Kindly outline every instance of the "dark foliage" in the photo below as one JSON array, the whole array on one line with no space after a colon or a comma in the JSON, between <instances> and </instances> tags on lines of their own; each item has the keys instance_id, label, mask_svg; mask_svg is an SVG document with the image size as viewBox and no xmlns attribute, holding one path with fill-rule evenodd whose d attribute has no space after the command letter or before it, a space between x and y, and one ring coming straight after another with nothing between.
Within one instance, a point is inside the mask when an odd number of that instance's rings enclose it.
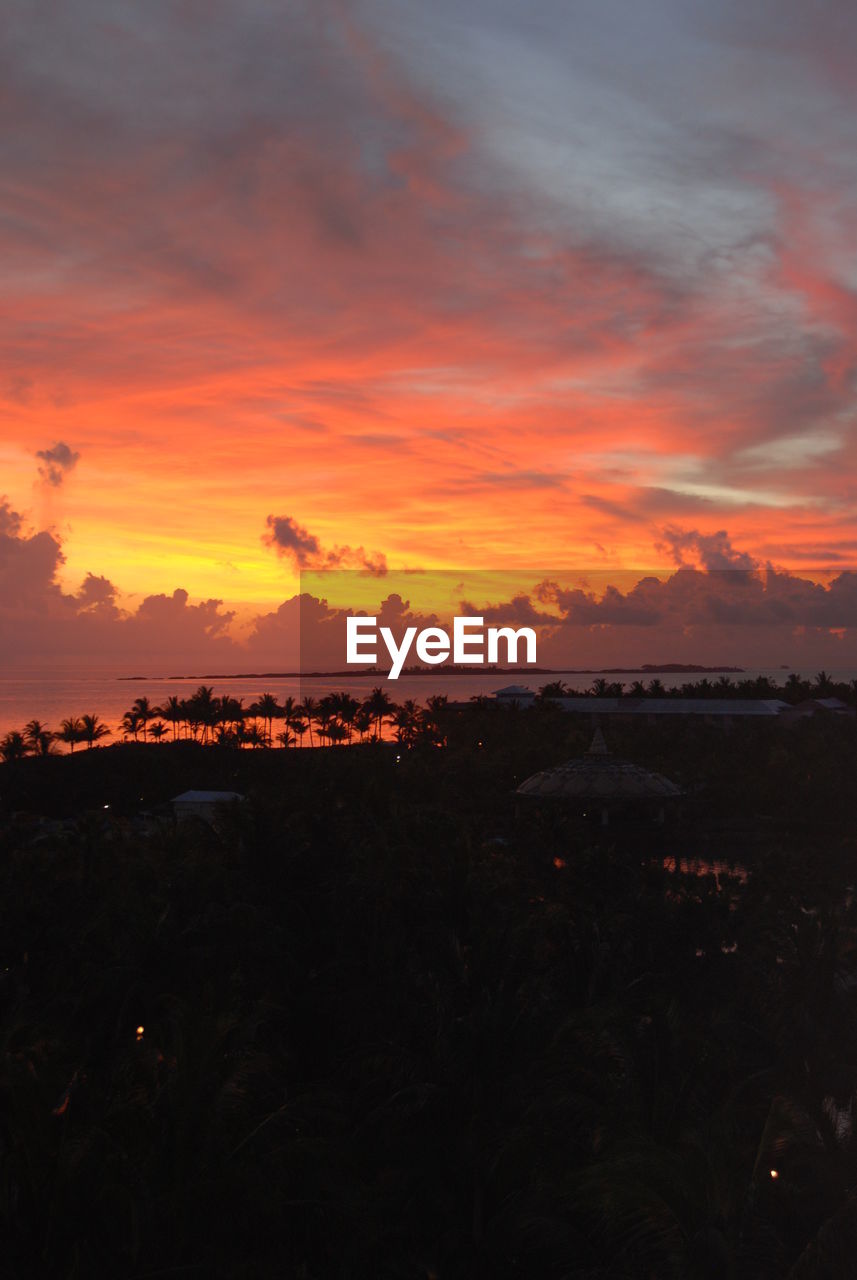
<instances>
[{"instance_id":1,"label":"dark foliage","mask_svg":"<svg viewBox=\"0 0 857 1280\"><path fill-rule=\"evenodd\" d=\"M370 743L347 750L249 751L179 741L19 759L0 766L3 819L0 837L0 1276L17 1279L162 1276L320 1280L512 1280L845 1278L852 1275L857 1223L857 1149L851 1126L857 1082L857 935L850 886L856 854L850 789L857 771L854 723L812 719L785 732L752 725L727 735L698 726L625 727L610 734L613 750L677 779L687 792L681 811L661 829L637 818L604 830L575 814L515 807L515 782L586 747L586 733L546 703L530 713L477 705L446 723L447 747ZM249 798L224 812L217 826L138 816L192 786L238 790Z\"/></svg>"}]
</instances>

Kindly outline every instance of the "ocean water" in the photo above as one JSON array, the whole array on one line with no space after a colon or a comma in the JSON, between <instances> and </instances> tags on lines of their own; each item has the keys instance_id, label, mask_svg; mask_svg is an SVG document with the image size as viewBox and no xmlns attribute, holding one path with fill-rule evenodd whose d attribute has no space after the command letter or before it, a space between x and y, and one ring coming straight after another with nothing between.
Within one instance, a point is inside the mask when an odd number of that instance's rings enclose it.
<instances>
[{"instance_id":1,"label":"ocean water","mask_svg":"<svg viewBox=\"0 0 857 1280\"><path fill-rule=\"evenodd\" d=\"M573 690L585 692L600 674L609 681L623 681L628 687L637 676L600 673L511 674L502 672L440 675L436 672L402 676L396 681L382 680L378 675L360 676L207 679L203 677L130 679L107 675L32 672L0 675L0 736L12 729L19 729L31 719L37 719L56 731L63 719L92 712L112 729L113 737L103 740L108 744L123 738L119 727L123 714L139 696L146 696L155 707L172 695L186 699L203 683L213 688L216 696L227 694L244 699L245 707L253 704L264 691L274 694L281 703L288 695L298 700L309 694L317 699L332 691L346 691L361 699L380 683L396 703L411 699L422 705L433 694L441 693L453 700L465 701L474 696L485 695L513 683L536 690L549 681L561 679ZM668 689L702 677L683 673L648 672L639 677L647 682L657 676ZM729 678L737 680L765 675L782 684L791 672L779 668L747 670ZM836 681L857 680L857 668L828 672ZM716 673L707 678L717 680Z\"/></svg>"}]
</instances>

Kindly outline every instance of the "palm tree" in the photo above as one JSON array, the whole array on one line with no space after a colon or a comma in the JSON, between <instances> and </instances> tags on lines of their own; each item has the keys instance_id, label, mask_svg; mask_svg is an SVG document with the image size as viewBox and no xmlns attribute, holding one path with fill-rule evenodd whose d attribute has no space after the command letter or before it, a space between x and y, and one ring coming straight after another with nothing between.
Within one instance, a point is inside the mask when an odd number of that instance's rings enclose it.
<instances>
[{"instance_id":1,"label":"palm tree","mask_svg":"<svg viewBox=\"0 0 857 1280\"><path fill-rule=\"evenodd\" d=\"M268 740L263 730L254 721L246 730L243 736L245 742L254 748L264 747L268 744Z\"/></svg>"},{"instance_id":2,"label":"palm tree","mask_svg":"<svg viewBox=\"0 0 857 1280\"><path fill-rule=\"evenodd\" d=\"M236 698L227 694L215 700L216 706L214 711L216 723L219 728L217 739L218 743L230 743L235 740L237 729L242 726L247 712L244 707L242 698Z\"/></svg>"},{"instance_id":3,"label":"palm tree","mask_svg":"<svg viewBox=\"0 0 857 1280\"><path fill-rule=\"evenodd\" d=\"M188 701L187 712L192 728L202 727L203 735L203 742L207 741L208 731L216 724L217 706L217 700L214 696L213 687L201 685Z\"/></svg>"},{"instance_id":4,"label":"palm tree","mask_svg":"<svg viewBox=\"0 0 857 1280\"><path fill-rule=\"evenodd\" d=\"M327 695L320 700L316 714L316 718L318 726L320 739L323 745L324 738L328 735L330 727L335 718L335 714L332 701L332 695Z\"/></svg>"},{"instance_id":5,"label":"palm tree","mask_svg":"<svg viewBox=\"0 0 857 1280\"><path fill-rule=\"evenodd\" d=\"M372 714L364 702L360 706L355 716L354 727L360 735L361 742L364 741L366 736L370 731L374 722Z\"/></svg>"},{"instance_id":6,"label":"palm tree","mask_svg":"<svg viewBox=\"0 0 857 1280\"><path fill-rule=\"evenodd\" d=\"M347 732L348 741L351 742L357 714L361 704L351 694L344 692L334 695L334 703L339 721L343 725Z\"/></svg>"},{"instance_id":7,"label":"palm tree","mask_svg":"<svg viewBox=\"0 0 857 1280\"><path fill-rule=\"evenodd\" d=\"M310 696L306 696L299 705L298 710L305 720L308 727L310 738L310 747L314 746L313 741L312 725L318 714L318 705L316 699Z\"/></svg>"},{"instance_id":8,"label":"palm tree","mask_svg":"<svg viewBox=\"0 0 857 1280\"><path fill-rule=\"evenodd\" d=\"M815 677L814 686L814 690L817 697L823 697L830 696L833 691L833 682L831 677L825 670L821 670Z\"/></svg>"},{"instance_id":9,"label":"palm tree","mask_svg":"<svg viewBox=\"0 0 857 1280\"><path fill-rule=\"evenodd\" d=\"M364 705L368 708L377 726L377 732L376 736L380 741L382 730L382 725L384 718L389 718L396 709L395 705L382 687L375 687L364 701Z\"/></svg>"},{"instance_id":10,"label":"palm tree","mask_svg":"<svg viewBox=\"0 0 857 1280\"><path fill-rule=\"evenodd\" d=\"M126 711L123 716L120 725L126 738L129 734L133 735L135 742L138 741L138 736L141 725L141 721L137 712L133 708Z\"/></svg>"},{"instance_id":11,"label":"palm tree","mask_svg":"<svg viewBox=\"0 0 857 1280\"><path fill-rule=\"evenodd\" d=\"M18 731L9 731L0 742L0 755L5 762L21 759L27 754L28 747L23 735Z\"/></svg>"},{"instance_id":12,"label":"palm tree","mask_svg":"<svg viewBox=\"0 0 857 1280\"><path fill-rule=\"evenodd\" d=\"M143 731L144 742L147 738L147 728L148 722L158 714L157 709L152 707L149 698L145 696L142 696L137 698L133 704L132 710L136 713Z\"/></svg>"},{"instance_id":13,"label":"palm tree","mask_svg":"<svg viewBox=\"0 0 857 1280\"><path fill-rule=\"evenodd\" d=\"M289 696L284 699L282 706L282 713L285 721L286 729L294 735L306 733L307 725L301 714L301 709L293 697ZM293 735L292 741L296 740Z\"/></svg>"},{"instance_id":14,"label":"palm tree","mask_svg":"<svg viewBox=\"0 0 857 1280\"><path fill-rule=\"evenodd\" d=\"M422 716L422 710L414 700L408 698L396 712L393 718L397 731L397 740L405 744L412 743L418 732Z\"/></svg>"},{"instance_id":15,"label":"palm tree","mask_svg":"<svg viewBox=\"0 0 857 1280\"><path fill-rule=\"evenodd\" d=\"M307 722L299 718L295 715L289 722L289 726L293 733L300 741L300 745L302 745L302 739L308 728Z\"/></svg>"},{"instance_id":16,"label":"palm tree","mask_svg":"<svg viewBox=\"0 0 857 1280\"><path fill-rule=\"evenodd\" d=\"M423 734L438 745L445 745L449 720L448 703L448 697L444 695L431 695L426 702L426 707L423 713L421 726Z\"/></svg>"},{"instance_id":17,"label":"palm tree","mask_svg":"<svg viewBox=\"0 0 857 1280\"><path fill-rule=\"evenodd\" d=\"M24 728L23 735L26 742L33 754L42 755L49 755L55 735L39 721L35 719L29 722Z\"/></svg>"},{"instance_id":18,"label":"palm tree","mask_svg":"<svg viewBox=\"0 0 857 1280\"><path fill-rule=\"evenodd\" d=\"M178 733L178 728L184 719L184 709L181 700L175 695L171 695L162 706L158 709L157 713L166 721L172 725L173 740L176 740Z\"/></svg>"},{"instance_id":19,"label":"palm tree","mask_svg":"<svg viewBox=\"0 0 857 1280\"><path fill-rule=\"evenodd\" d=\"M87 745L88 749L92 748L94 743L111 734L109 727L98 719L97 715L86 714L81 717L82 733L82 739Z\"/></svg>"},{"instance_id":20,"label":"palm tree","mask_svg":"<svg viewBox=\"0 0 857 1280\"><path fill-rule=\"evenodd\" d=\"M71 717L62 721L60 730L57 735L57 739L70 747L70 751L73 755L75 745L83 741L83 728L81 719L78 717Z\"/></svg>"},{"instance_id":21,"label":"palm tree","mask_svg":"<svg viewBox=\"0 0 857 1280\"><path fill-rule=\"evenodd\" d=\"M807 695L810 689L809 683L803 679L799 673L795 672L791 672L785 682L785 691L791 696L795 698L803 697Z\"/></svg>"},{"instance_id":22,"label":"palm tree","mask_svg":"<svg viewBox=\"0 0 857 1280\"><path fill-rule=\"evenodd\" d=\"M268 693L263 693L251 709L252 713L261 717L266 725L266 735L269 741L272 739L272 726L274 718L280 718L282 712L275 695Z\"/></svg>"},{"instance_id":23,"label":"palm tree","mask_svg":"<svg viewBox=\"0 0 857 1280\"><path fill-rule=\"evenodd\" d=\"M156 742L160 742L166 733L167 732L166 727L162 722L158 721L151 726L151 733Z\"/></svg>"}]
</instances>

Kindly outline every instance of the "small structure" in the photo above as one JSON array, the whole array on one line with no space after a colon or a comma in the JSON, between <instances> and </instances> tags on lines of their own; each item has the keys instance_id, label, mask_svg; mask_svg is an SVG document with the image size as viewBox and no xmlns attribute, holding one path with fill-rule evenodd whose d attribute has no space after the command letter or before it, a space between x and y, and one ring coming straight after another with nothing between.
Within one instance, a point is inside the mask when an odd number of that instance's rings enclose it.
<instances>
[{"instance_id":1,"label":"small structure","mask_svg":"<svg viewBox=\"0 0 857 1280\"><path fill-rule=\"evenodd\" d=\"M231 791L197 790L189 790L171 800L173 811L178 820L196 817L211 825L215 824L220 809L225 805L244 800L242 794Z\"/></svg>"},{"instance_id":2,"label":"small structure","mask_svg":"<svg viewBox=\"0 0 857 1280\"><path fill-rule=\"evenodd\" d=\"M857 713L857 709L853 706L836 697L808 699L789 707L783 714L784 721L788 723L817 715L828 716L834 716L838 718L854 718Z\"/></svg>"},{"instance_id":3,"label":"small structure","mask_svg":"<svg viewBox=\"0 0 857 1280\"><path fill-rule=\"evenodd\" d=\"M510 685L494 691L494 698L506 701L510 700L518 702L522 701L528 703L534 700L535 696L533 692L529 687L518 685Z\"/></svg>"},{"instance_id":4,"label":"small structure","mask_svg":"<svg viewBox=\"0 0 857 1280\"><path fill-rule=\"evenodd\" d=\"M600 811L602 825L608 826L610 811L619 808L655 810L658 822L663 822L665 802L678 798L683 793L677 785L662 775L612 756L607 747L602 731L598 728L586 755L532 775L517 788L516 795L522 798L564 803L585 812L590 806Z\"/></svg>"}]
</instances>

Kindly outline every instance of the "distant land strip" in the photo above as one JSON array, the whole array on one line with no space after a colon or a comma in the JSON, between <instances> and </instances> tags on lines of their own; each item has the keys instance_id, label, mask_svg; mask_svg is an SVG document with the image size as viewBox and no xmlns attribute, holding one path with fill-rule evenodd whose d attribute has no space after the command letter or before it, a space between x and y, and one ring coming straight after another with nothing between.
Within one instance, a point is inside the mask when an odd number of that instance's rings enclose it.
<instances>
[{"instance_id":1,"label":"distant land strip","mask_svg":"<svg viewBox=\"0 0 857 1280\"><path fill-rule=\"evenodd\" d=\"M548 668L537 666L518 666L508 667L486 666L476 671L473 665L412 666L403 668L402 675L449 675L466 674L471 676L492 674L511 675L570 675L627 674L743 674L746 668L733 666L706 666L690 664L667 663L663 664L645 664L636 667ZM309 678L340 678L362 676L386 677L389 672L373 668L355 667L347 670L226 673L199 675L194 674L162 676L118 676L117 680L127 682L149 681L158 679L175 680L223 680Z\"/></svg>"}]
</instances>

